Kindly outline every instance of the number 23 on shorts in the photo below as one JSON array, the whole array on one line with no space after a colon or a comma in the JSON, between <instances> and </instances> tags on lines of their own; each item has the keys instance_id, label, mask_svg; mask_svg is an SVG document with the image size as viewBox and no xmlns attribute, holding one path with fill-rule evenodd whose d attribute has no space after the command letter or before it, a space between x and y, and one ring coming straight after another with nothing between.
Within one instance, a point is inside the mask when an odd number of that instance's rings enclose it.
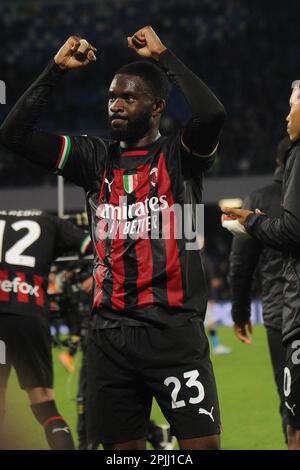
<instances>
[{"instance_id":1,"label":"number 23 on shorts","mask_svg":"<svg viewBox=\"0 0 300 470\"><path fill-rule=\"evenodd\" d=\"M184 385L190 388L196 388L198 392L196 396L189 399L189 404L197 404L203 401L205 394L204 388L202 383L198 380L199 374L198 370L194 370L183 373L183 377L184 381ZM180 408L186 406L186 400L177 400L177 398L182 386L180 379L174 376L169 376L164 381L164 383L168 388L172 383L174 387L171 393L172 404L172 408Z\"/></svg>"}]
</instances>

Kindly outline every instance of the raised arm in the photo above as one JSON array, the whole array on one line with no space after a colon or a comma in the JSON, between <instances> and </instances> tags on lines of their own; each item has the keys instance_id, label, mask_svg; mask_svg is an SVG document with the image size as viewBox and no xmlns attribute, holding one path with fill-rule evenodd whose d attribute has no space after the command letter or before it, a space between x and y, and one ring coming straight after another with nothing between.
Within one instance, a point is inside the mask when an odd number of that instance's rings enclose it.
<instances>
[{"instance_id":1,"label":"raised arm","mask_svg":"<svg viewBox=\"0 0 300 470\"><path fill-rule=\"evenodd\" d=\"M76 138L72 139L66 136L61 136L45 132L37 128L38 121L49 100L53 90L68 69L82 67L89 64L95 60L95 48L88 46L87 57L82 61L76 59L76 54L81 44L80 38L73 36L69 38L43 72L38 78L21 97L11 110L2 124L0 128L0 142L9 149L43 167L50 170L56 170L62 173L66 162L66 158L72 153L81 153L80 148L80 138ZM72 180L79 184L81 183L74 173ZM89 146L88 142L82 145ZM80 163L78 166L78 177Z\"/></svg>"},{"instance_id":2,"label":"raised arm","mask_svg":"<svg viewBox=\"0 0 300 470\"><path fill-rule=\"evenodd\" d=\"M182 141L184 146L192 153L202 156L206 156L212 154L217 148L221 131L225 118L225 111L224 107L208 87L191 71L163 44L150 26L141 29L132 36L128 38L128 46L137 52L140 56L157 60L164 69L171 80L175 82L181 90L186 100L192 116L190 120L183 130Z\"/></svg>"}]
</instances>

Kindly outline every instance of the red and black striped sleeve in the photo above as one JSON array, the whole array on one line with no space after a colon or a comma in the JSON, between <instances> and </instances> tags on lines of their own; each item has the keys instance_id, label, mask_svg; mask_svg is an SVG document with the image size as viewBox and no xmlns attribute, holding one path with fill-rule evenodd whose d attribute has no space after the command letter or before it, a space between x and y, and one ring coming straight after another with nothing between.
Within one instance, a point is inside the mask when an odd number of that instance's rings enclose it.
<instances>
[{"instance_id":1,"label":"red and black striped sleeve","mask_svg":"<svg viewBox=\"0 0 300 470\"><path fill-rule=\"evenodd\" d=\"M53 90L66 72L60 69L53 59L34 83L29 87L10 111L0 128L0 143L17 154L47 169L62 175L76 184L88 188L92 182L91 180L99 169L94 167L105 157L105 146L100 144L100 138L95 145L95 139L82 136L62 136L43 131L37 128L38 121L47 104Z\"/></svg>"}]
</instances>

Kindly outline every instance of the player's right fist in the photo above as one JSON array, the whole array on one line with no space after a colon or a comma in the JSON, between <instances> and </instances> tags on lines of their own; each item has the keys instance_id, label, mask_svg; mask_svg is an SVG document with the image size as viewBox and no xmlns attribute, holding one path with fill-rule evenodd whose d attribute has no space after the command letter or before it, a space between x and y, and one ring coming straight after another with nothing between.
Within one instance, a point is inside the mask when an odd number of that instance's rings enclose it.
<instances>
[{"instance_id":1,"label":"player's right fist","mask_svg":"<svg viewBox=\"0 0 300 470\"><path fill-rule=\"evenodd\" d=\"M70 69L85 66L92 62L96 60L95 52L98 50L90 44L84 39L77 36L71 36L60 49L57 53L54 58L55 63L62 69Z\"/></svg>"}]
</instances>

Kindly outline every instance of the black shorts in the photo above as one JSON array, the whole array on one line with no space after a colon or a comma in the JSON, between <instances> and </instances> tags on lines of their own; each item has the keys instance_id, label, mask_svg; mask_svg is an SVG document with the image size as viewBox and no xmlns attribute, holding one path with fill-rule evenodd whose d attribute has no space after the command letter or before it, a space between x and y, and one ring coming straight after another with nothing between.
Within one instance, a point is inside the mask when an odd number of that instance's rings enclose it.
<instances>
[{"instance_id":1,"label":"black shorts","mask_svg":"<svg viewBox=\"0 0 300 470\"><path fill-rule=\"evenodd\" d=\"M287 421L294 429L300 430L300 339L296 339L287 345L286 352L286 363L284 371L284 386L285 406L287 410Z\"/></svg>"},{"instance_id":2,"label":"black shorts","mask_svg":"<svg viewBox=\"0 0 300 470\"><path fill-rule=\"evenodd\" d=\"M146 437L152 402L154 396L171 427L171 433L179 439L186 439L206 436L220 433L220 417L216 386L211 363L209 357L209 347L203 326L197 323L190 323L188 326L164 329L128 326L120 328L90 330L88 338L87 361L87 398L86 405L89 442L119 443Z\"/></svg>"},{"instance_id":3,"label":"black shorts","mask_svg":"<svg viewBox=\"0 0 300 470\"><path fill-rule=\"evenodd\" d=\"M12 366L15 368L20 386L23 389L39 387L49 388L53 388L53 374L51 350L51 338L49 326L47 319L43 317L35 316L16 315L11 313L5 314L0 312L0 339L6 344L6 365L0 365L0 387L6 388L10 372Z\"/></svg>"}]
</instances>

